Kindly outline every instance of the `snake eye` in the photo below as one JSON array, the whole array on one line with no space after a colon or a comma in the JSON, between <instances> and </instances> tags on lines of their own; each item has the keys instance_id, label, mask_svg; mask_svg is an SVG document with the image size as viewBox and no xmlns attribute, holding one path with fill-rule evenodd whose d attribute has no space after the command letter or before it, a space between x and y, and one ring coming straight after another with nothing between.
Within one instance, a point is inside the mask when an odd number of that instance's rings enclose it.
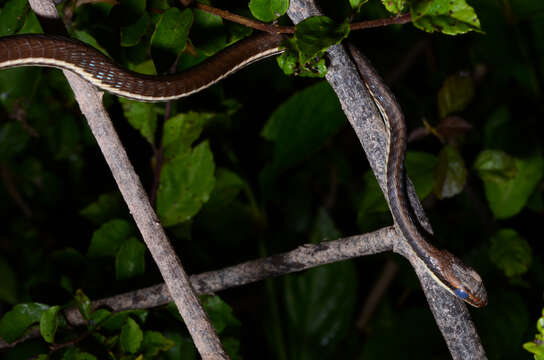
<instances>
[{"instance_id":1,"label":"snake eye","mask_svg":"<svg viewBox=\"0 0 544 360\"><path fill-rule=\"evenodd\" d=\"M455 295L462 299L467 299L469 296L469 294L463 290L458 288L454 290Z\"/></svg>"}]
</instances>

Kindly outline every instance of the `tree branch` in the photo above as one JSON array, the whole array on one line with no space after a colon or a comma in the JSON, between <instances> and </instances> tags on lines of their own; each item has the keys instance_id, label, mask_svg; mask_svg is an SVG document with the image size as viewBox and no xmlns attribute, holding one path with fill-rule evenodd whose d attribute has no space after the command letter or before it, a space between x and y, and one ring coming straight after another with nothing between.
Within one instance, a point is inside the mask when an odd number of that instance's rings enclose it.
<instances>
[{"instance_id":1,"label":"tree branch","mask_svg":"<svg viewBox=\"0 0 544 360\"><path fill-rule=\"evenodd\" d=\"M392 250L398 236L393 227L386 227L370 233L348 237L316 244L305 244L289 252L275 255L246 262L218 270L191 276L190 279L192 286L197 294L212 294L222 290L243 285L273 277L301 271L323 265L371 254L375 254ZM103 307L116 311L132 309L147 309L165 305L173 300L164 283L92 302L92 310ZM85 325L85 321L76 307L65 309L64 314L70 325L75 326ZM27 339L40 336L39 331L31 331L25 337L14 343L5 343L0 338L0 349L13 346Z\"/></svg>"},{"instance_id":2,"label":"tree branch","mask_svg":"<svg viewBox=\"0 0 544 360\"><path fill-rule=\"evenodd\" d=\"M365 86L350 58L342 46L338 45L330 48L327 52L330 63L326 78L338 97L344 112L355 131L361 143L376 177L385 194L385 174L387 135L380 113ZM436 322L440 329L445 339L453 359L485 359L485 354L467 308L463 302L452 295L435 282L405 240L394 243L394 251L402 255L408 259L414 268L419 278ZM288 14L293 22L297 23L310 16L321 15L313 0L291 0ZM424 227L431 231L430 225L425 216L412 184L409 182L408 190L410 201L419 220Z\"/></svg>"},{"instance_id":3,"label":"tree branch","mask_svg":"<svg viewBox=\"0 0 544 360\"><path fill-rule=\"evenodd\" d=\"M90 84L71 72L64 71L81 109L84 114L110 169L147 246L150 251L173 298L200 354L203 359L228 359L228 358L208 317L192 288L180 261L169 242L163 229L152 207L140 181L131 164L124 148L102 103L102 93L97 90ZM30 0L31 6L37 15L52 21L56 19L57 27L60 22L53 0ZM48 23L44 22L42 26L47 30Z\"/></svg>"}]
</instances>

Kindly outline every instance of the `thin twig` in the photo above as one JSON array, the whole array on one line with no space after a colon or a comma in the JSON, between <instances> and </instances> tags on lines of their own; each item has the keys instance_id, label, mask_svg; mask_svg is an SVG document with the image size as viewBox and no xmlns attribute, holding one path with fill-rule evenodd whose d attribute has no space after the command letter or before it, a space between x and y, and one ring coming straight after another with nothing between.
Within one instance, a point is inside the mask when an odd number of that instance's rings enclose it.
<instances>
[{"instance_id":1,"label":"thin twig","mask_svg":"<svg viewBox=\"0 0 544 360\"><path fill-rule=\"evenodd\" d=\"M273 24L268 24L239 15L208 5L201 3L195 3L194 8L214 14L222 18L245 26L250 28L275 34L291 34L295 33L295 27L291 26L280 26ZM364 21L350 24L350 30L353 31L386 26L394 24L404 24L412 21L410 13L388 18Z\"/></svg>"},{"instance_id":2,"label":"thin twig","mask_svg":"<svg viewBox=\"0 0 544 360\"><path fill-rule=\"evenodd\" d=\"M353 31L372 28L381 27L390 25L395 24L403 24L408 23L412 21L410 12L402 15L388 18L379 19L360 22L350 24L350 30Z\"/></svg>"},{"instance_id":3,"label":"thin twig","mask_svg":"<svg viewBox=\"0 0 544 360\"><path fill-rule=\"evenodd\" d=\"M255 29L275 34L284 33L290 34L294 33L294 27L290 26L280 26L268 24L241 16L230 12L225 10L220 9L201 3L195 3L194 8L213 14L230 21Z\"/></svg>"}]
</instances>

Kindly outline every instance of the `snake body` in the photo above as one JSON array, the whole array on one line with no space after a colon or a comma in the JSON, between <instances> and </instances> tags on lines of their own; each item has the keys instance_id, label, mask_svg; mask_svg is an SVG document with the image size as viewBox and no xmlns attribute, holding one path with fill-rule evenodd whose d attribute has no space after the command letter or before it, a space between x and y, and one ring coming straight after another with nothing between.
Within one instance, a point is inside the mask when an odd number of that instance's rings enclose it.
<instances>
[{"instance_id":1,"label":"snake body","mask_svg":"<svg viewBox=\"0 0 544 360\"><path fill-rule=\"evenodd\" d=\"M148 76L125 70L95 49L79 41L62 37L41 35L17 35L0 38L0 69L25 66L44 66L71 70L99 88L119 96L140 101L156 102L172 100L191 95L212 85L238 70L254 62L279 53L283 51L279 46L282 39L280 35L266 34L259 34L238 42L190 70L175 75ZM385 127L389 133L386 170L387 186L387 195L393 217L400 231L425 267L437 282L457 297L476 307L487 305L487 295L481 279L475 271L449 252L437 249L428 242L431 235L418 228L418 222L413 218L407 196L404 171L404 156L406 148L406 130L403 115L398 104L383 82L363 56L353 48L351 52L361 76L381 113Z\"/></svg>"}]
</instances>

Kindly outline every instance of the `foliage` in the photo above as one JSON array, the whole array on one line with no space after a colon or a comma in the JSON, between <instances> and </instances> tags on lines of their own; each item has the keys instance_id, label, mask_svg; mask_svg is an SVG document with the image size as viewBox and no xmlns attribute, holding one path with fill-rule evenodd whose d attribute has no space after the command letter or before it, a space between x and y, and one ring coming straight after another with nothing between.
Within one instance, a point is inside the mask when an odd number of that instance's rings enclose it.
<instances>
[{"instance_id":1,"label":"foliage","mask_svg":"<svg viewBox=\"0 0 544 360\"><path fill-rule=\"evenodd\" d=\"M295 35L283 43L287 51L277 61L267 59L240 72L193 97L165 104L138 103L105 95L104 102L154 206L186 268L195 274L286 251L308 242L315 243L373 230L392 224L387 204L332 90L322 78L327 72L326 48L348 39L360 47L386 79L403 108L409 131L406 170L414 183L439 240L437 246L446 248L474 266L484 279L490 300L488 308L472 312L489 359L523 358L522 346L530 331L529 318L539 316L544 267L539 222L543 214L542 107L544 86L544 2L508 0L347 0L322 2L329 17L313 17L298 24ZM7 359L197 359L197 354L174 306L113 313L107 308L93 308L92 301L162 282L62 74L54 69L20 68L0 71L0 338L11 343L30 331L40 334L41 340L24 342L1 354ZM201 299L232 359L447 358L447 350L437 330L410 265L397 258L372 256L325 266ZM153 75L192 67L251 33L252 30L201 10L182 7L179 2L161 0L63 2L58 6L71 36L91 44L127 69ZM43 31L26 0L0 0L0 36ZM288 0L205 2L228 11L287 26ZM401 269L362 332L356 329L363 306L385 261L395 261ZM349 23L411 13L412 24L394 25L369 31L350 31ZM542 318L538 320L536 340L523 347L542 358ZM68 326L63 310L76 307L85 325L76 328ZM283 72L307 77L288 77Z\"/></svg>"}]
</instances>

